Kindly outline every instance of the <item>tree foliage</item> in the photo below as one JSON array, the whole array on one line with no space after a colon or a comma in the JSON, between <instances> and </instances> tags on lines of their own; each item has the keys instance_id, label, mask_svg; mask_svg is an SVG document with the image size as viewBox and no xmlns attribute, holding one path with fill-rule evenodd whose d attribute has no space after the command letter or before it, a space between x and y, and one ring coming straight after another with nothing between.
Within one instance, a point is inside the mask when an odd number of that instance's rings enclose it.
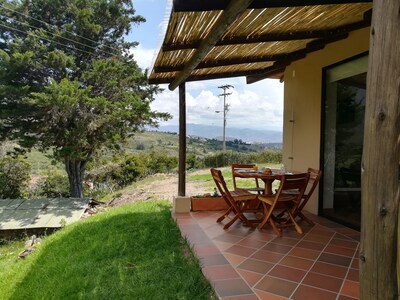
<instances>
[{"instance_id":1,"label":"tree foliage","mask_svg":"<svg viewBox=\"0 0 400 300\"><path fill-rule=\"evenodd\" d=\"M23 158L6 156L0 159L0 198L12 198L10 199L19 198L23 198L27 196L29 189L29 180L30 165Z\"/></svg>"},{"instance_id":2,"label":"tree foliage","mask_svg":"<svg viewBox=\"0 0 400 300\"><path fill-rule=\"evenodd\" d=\"M129 52L136 43L125 42L124 35L130 31L132 24L136 25L144 21L143 17L136 15L131 0L23 0L4 3L0 7L0 140L13 139L26 148L36 146L43 151L51 149L56 159L64 162L69 179L71 196L82 197L82 182L86 165L102 147L114 148L128 136L148 125L157 125L157 120L170 118L169 114L152 111L150 105L156 93L160 92L158 86L147 85L147 72L141 70Z\"/></svg>"}]
</instances>

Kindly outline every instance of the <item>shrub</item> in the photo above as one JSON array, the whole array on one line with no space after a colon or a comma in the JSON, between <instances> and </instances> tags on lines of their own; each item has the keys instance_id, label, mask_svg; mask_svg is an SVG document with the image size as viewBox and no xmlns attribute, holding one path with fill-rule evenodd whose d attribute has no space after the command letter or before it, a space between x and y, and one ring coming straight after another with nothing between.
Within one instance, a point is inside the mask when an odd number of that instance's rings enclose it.
<instances>
[{"instance_id":1,"label":"shrub","mask_svg":"<svg viewBox=\"0 0 400 300\"><path fill-rule=\"evenodd\" d=\"M41 180L39 188L40 190L39 195L49 198L66 197L70 197L69 189L69 185L68 176L64 175L59 172L52 170L48 170L46 176Z\"/></svg>"},{"instance_id":2,"label":"shrub","mask_svg":"<svg viewBox=\"0 0 400 300\"><path fill-rule=\"evenodd\" d=\"M234 163L240 163L244 164L251 163L282 163L282 152L279 150L268 150L258 153L244 153L229 151L224 151L226 152L221 151L211 155L206 156L204 159L204 167L221 167L228 166Z\"/></svg>"},{"instance_id":3,"label":"shrub","mask_svg":"<svg viewBox=\"0 0 400 300\"><path fill-rule=\"evenodd\" d=\"M22 158L5 157L0 159L0 198L23 198L28 196L31 165Z\"/></svg>"},{"instance_id":4,"label":"shrub","mask_svg":"<svg viewBox=\"0 0 400 300\"><path fill-rule=\"evenodd\" d=\"M198 169L203 167L204 165L204 163L194 154L189 154L187 155L186 164L186 168L187 170L194 169Z\"/></svg>"}]
</instances>

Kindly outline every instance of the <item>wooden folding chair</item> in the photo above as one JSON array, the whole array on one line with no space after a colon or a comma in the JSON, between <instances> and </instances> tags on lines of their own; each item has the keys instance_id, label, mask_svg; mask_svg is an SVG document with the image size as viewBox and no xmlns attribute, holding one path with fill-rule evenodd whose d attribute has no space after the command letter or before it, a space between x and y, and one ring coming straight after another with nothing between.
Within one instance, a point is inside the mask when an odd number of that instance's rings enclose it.
<instances>
[{"instance_id":1,"label":"wooden folding chair","mask_svg":"<svg viewBox=\"0 0 400 300\"><path fill-rule=\"evenodd\" d=\"M256 166L253 164L232 164L232 175L234 190L239 189L248 190L246 191L255 192L258 194L260 194L264 193L265 188L259 186L259 182L257 178L254 178L255 182L255 186L253 187L239 187L238 188L236 179L237 177L235 171L238 170L247 170L252 171L254 166Z\"/></svg>"},{"instance_id":2,"label":"wooden folding chair","mask_svg":"<svg viewBox=\"0 0 400 300\"><path fill-rule=\"evenodd\" d=\"M315 224L314 222L305 216L302 212L303 209L309 200L319 182L322 175L322 171L320 170L315 169L311 168L308 168L307 172L309 175L309 179L307 187L299 205L294 213L293 212L294 217L299 217L308 223L312 226L316 225Z\"/></svg>"},{"instance_id":3,"label":"wooden folding chair","mask_svg":"<svg viewBox=\"0 0 400 300\"><path fill-rule=\"evenodd\" d=\"M311 168L308 168L307 172L309 175L309 180L307 185L306 190L297 208L293 213L293 218L299 217L303 220L305 221L312 226L316 225L315 224L314 222L305 216L302 212L303 209L309 200L319 182L322 175L322 171L320 170L315 169ZM283 212L276 216L279 218L285 213ZM290 193L293 191L284 191L284 193Z\"/></svg>"},{"instance_id":4,"label":"wooden folding chair","mask_svg":"<svg viewBox=\"0 0 400 300\"><path fill-rule=\"evenodd\" d=\"M292 226L294 226L296 230L299 234L302 234L302 230L295 220L294 216L299 206L308 182L310 174L306 173L300 173L302 174L286 175L282 175L281 182L276 194L268 196L269 195L261 195L257 198L262 202L264 209L264 218L257 228L262 229L266 224L268 222L279 237L281 236L281 228ZM279 214L281 217L275 216L273 213L277 211L283 211ZM286 218L282 218L283 215L286 215Z\"/></svg>"},{"instance_id":5,"label":"wooden folding chair","mask_svg":"<svg viewBox=\"0 0 400 300\"><path fill-rule=\"evenodd\" d=\"M242 189L238 189L234 191L229 191L221 171L213 168L211 168L210 171L216 185L219 191L226 202L229 206L228 210L220 217L217 220L217 224L226 218L230 220L223 228L228 229L235 221L239 219L245 224L249 226L253 226L253 223L249 220L246 217L243 213L247 208L249 204L252 200L257 199L257 195ZM229 216L233 213L233 217Z\"/></svg>"}]
</instances>

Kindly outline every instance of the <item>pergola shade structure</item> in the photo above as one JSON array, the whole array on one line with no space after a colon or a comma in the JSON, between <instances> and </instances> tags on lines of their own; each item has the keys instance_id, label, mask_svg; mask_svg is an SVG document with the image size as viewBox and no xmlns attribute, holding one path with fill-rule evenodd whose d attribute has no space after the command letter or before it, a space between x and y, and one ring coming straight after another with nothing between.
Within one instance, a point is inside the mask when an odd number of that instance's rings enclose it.
<instances>
[{"instance_id":1,"label":"pergola shade structure","mask_svg":"<svg viewBox=\"0 0 400 300\"><path fill-rule=\"evenodd\" d=\"M180 81L169 87L173 89L184 81L190 81L247 76L247 82L251 83L266 78L282 78L285 67L294 61L305 57L308 53L322 49L327 44L348 37L349 32L362 28L370 26L372 5L371 1L326 1L243 1L240 12L237 7L231 10L231 18L221 21L229 12L229 7L233 2L239 6L239 0L233 1L194 1L174 0L169 22L163 43L156 58L149 80L153 84L172 83L180 77ZM221 33L219 37L214 37L218 29Z\"/></svg>"}]
</instances>

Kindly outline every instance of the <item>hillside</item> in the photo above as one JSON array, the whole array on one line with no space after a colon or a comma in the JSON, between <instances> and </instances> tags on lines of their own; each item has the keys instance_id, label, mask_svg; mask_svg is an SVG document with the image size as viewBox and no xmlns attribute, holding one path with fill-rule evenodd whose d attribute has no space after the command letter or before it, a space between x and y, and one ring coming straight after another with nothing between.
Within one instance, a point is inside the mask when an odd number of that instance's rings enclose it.
<instances>
[{"instance_id":1,"label":"hillside","mask_svg":"<svg viewBox=\"0 0 400 300\"><path fill-rule=\"evenodd\" d=\"M258 130L246 128L233 128L228 126L226 129L226 140L231 140L238 139L250 143L282 143L282 131L266 130ZM197 136L206 138L211 139L215 139L222 140L222 127L220 126L203 125L195 124L187 124L187 134L191 136ZM159 127L158 131L169 132L178 132L178 125L168 125Z\"/></svg>"}]
</instances>

